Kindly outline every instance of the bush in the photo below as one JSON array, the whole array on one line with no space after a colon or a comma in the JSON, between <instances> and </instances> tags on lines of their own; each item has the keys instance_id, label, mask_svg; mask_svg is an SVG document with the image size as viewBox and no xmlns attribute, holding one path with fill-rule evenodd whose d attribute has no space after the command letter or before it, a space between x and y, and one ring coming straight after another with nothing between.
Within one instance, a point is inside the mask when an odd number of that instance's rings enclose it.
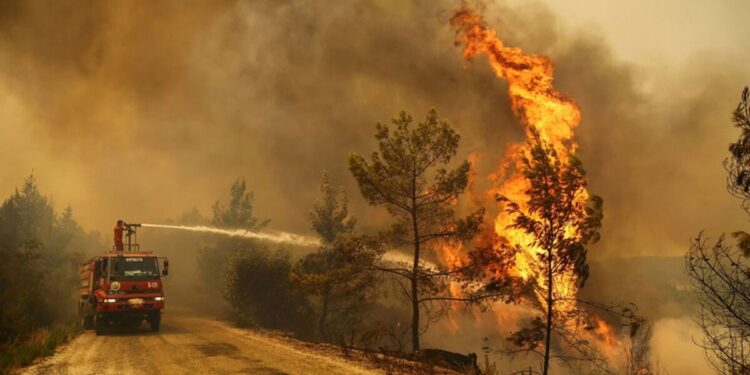
<instances>
[{"instance_id":1,"label":"bush","mask_svg":"<svg viewBox=\"0 0 750 375\"><path fill-rule=\"evenodd\" d=\"M280 251L273 252L261 247L249 244L246 248L234 252L230 257L227 269L225 283L225 297L230 304L235 317L240 324L259 327L289 331L303 337L309 337L313 326L311 319L312 314L305 293L294 284L290 278L292 267L292 261L287 253Z\"/></svg>"}]
</instances>

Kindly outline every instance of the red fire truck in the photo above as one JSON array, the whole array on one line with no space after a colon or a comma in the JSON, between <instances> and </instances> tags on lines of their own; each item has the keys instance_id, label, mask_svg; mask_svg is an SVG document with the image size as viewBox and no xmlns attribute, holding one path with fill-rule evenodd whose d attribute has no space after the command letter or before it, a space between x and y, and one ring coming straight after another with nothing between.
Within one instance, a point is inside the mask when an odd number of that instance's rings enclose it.
<instances>
[{"instance_id":1,"label":"red fire truck","mask_svg":"<svg viewBox=\"0 0 750 375\"><path fill-rule=\"evenodd\" d=\"M144 319L150 324L151 331L159 331L162 310L164 306L164 290L161 277L168 274L168 259L159 257L151 252L140 251L135 232L139 224L126 224L128 244L124 251L112 251L92 258L82 265L80 272L81 286L80 290L79 313L85 329L94 329L97 335L103 334L110 326L118 325L140 326ZM164 260L160 269L159 259Z\"/></svg>"}]
</instances>

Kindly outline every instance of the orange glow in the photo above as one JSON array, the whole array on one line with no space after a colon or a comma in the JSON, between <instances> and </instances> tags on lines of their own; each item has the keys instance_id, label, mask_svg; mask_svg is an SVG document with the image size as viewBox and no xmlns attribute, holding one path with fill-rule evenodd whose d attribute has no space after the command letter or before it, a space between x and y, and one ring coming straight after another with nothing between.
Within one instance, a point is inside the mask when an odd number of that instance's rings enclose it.
<instances>
[{"instance_id":1,"label":"orange glow","mask_svg":"<svg viewBox=\"0 0 750 375\"><path fill-rule=\"evenodd\" d=\"M463 253L463 244L459 241L440 241L437 245L437 251L435 253L441 263L451 269L458 269L464 266ZM447 327L451 333L457 333L460 329L460 325L456 319L457 313L461 306L457 303L451 303L450 309L447 313ZM461 284L455 281L450 281L448 293L451 298L460 298L463 296Z\"/></svg>"},{"instance_id":2,"label":"orange glow","mask_svg":"<svg viewBox=\"0 0 750 375\"><path fill-rule=\"evenodd\" d=\"M575 129L579 123L581 116L579 108L572 99L556 91L553 86L553 63L546 56L529 54L518 48L506 46L498 37L496 31L486 26L480 15L465 7L457 12L451 21L457 32L457 44L463 45L463 59L470 60L480 55L486 55L494 74L508 82L508 91L512 108L526 131L527 139L532 137L531 128L536 129L541 139L556 150L558 157L564 160L578 148L573 139ZM499 194L519 204L522 210L528 212L526 203L529 199L527 194L530 184L523 174L521 155L529 151L528 142L508 146L503 162L489 178L497 186L491 190L492 195ZM535 273L537 257L544 250L532 245L533 237L520 229L508 228L516 218L501 211L494 221L494 229L498 236L512 247L523 249L516 254L515 267L511 272L527 281L530 277L537 277L540 285L545 285L543 276ZM572 298L577 294L576 277L573 273L556 277L554 291L556 298ZM577 195L577 199L585 202L589 197L588 192L583 188ZM566 229L566 237L578 236L577 228L571 226ZM574 307L568 303L559 303L558 310Z\"/></svg>"},{"instance_id":3,"label":"orange glow","mask_svg":"<svg viewBox=\"0 0 750 375\"><path fill-rule=\"evenodd\" d=\"M618 345L619 341L616 337L611 326L607 322L597 317L593 318L595 325L593 331L596 335L599 340L611 347Z\"/></svg>"},{"instance_id":4,"label":"orange glow","mask_svg":"<svg viewBox=\"0 0 750 375\"><path fill-rule=\"evenodd\" d=\"M527 140L532 140L534 129L542 140L556 151L558 160L565 163L578 147L574 139L575 130L581 119L580 110L573 99L555 90L553 86L554 69L552 61L546 56L530 54L518 48L506 46L498 37L496 31L487 26L481 16L464 5L450 21L456 32L456 44L463 46L463 57L467 62L480 55L486 56L493 72L508 83L508 93L513 111L523 125ZM508 228L516 219L501 208L490 229L495 231L489 235L484 233L477 238L477 242L488 241L518 250L513 268L503 271L526 280L535 278L540 287L546 285L546 279L541 271L545 268L537 263L544 250L534 245L534 237L520 229ZM530 182L524 177L522 156L530 152L529 142L508 145L502 160L495 171L488 176L493 186L486 194L490 197L501 195L518 204L523 212L531 216L528 208ZM578 308L575 298L578 293L577 275L571 271L557 274L554 278L553 294L556 301L554 307L556 312L573 312ZM585 335L598 344L610 358L615 358L622 348L613 328L602 319L591 317L594 323ZM444 264L452 265L456 258L460 258L460 247L445 248ZM571 223L564 228L564 236L569 239L580 236L579 229ZM576 192L576 200L581 208L589 198L589 193L583 188ZM515 318L501 311L496 312L498 321L514 322ZM538 289L536 297L542 305L546 305L546 295ZM470 178L470 190L475 188L475 175ZM480 158L477 154L471 154L472 165ZM571 321L563 323L571 328L579 323ZM471 191L472 198L476 203L477 194ZM489 246L497 252L498 246Z\"/></svg>"},{"instance_id":5,"label":"orange glow","mask_svg":"<svg viewBox=\"0 0 750 375\"><path fill-rule=\"evenodd\" d=\"M618 336L614 327L601 318L594 316L590 316L590 319L593 324L589 327L588 334L584 336L588 341L592 342L611 363L620 366L624 365L623 359L627 357L627 349L621 336ZM648 371L644 372L637 371L638 374L648 374Z\"/></svg>"}]
</instances>

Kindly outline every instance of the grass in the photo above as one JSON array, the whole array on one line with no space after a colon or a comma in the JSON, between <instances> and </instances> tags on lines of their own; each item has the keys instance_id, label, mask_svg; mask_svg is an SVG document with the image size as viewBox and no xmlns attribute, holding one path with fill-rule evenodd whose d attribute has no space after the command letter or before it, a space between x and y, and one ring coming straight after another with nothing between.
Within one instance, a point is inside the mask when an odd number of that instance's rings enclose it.
<instances>
[{"instance_id":1,"label":"grass","mask_svg":"<svg viewBox=\"0 0 750 375\"><path fill-rule=\"evenodd\" d=\"M52 327L38 329L25 336L25 338L8 343L0 344L0 374L4 374L8 373L13 369L29 365L37 358L54 354L56 348L60 345L65 343L80 333L82 329L79 324L60 324Z\"/></svg>"}]
</instances>

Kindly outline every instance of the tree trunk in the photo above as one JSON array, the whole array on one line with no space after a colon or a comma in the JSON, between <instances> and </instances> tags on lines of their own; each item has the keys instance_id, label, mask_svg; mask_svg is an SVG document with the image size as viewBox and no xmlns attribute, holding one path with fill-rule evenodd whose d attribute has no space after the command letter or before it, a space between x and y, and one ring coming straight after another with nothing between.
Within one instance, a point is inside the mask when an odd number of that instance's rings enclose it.
<instances>
[{"instance_id":1,"label":"tree trunk","mask_svg":"<svg viewBox=\"0 0 750 375\"><path fill-rule=\"evenodd\" d=\"M416 214L412 214L413 220L414 240L414 258L411 279L411 287L412 317L412 324L411 328L412 334L412 349L414 353L420 350L419 335L419 323L420 317L418 291L418 275L419 267L420 247L417 222Z\"/></svg>"},{"instance_id":2,"label":"tree trunk","mask_svg":"<svg viewBox=\"0 0 750 375\"><path fill-rule=\"evenodd\" d=\"M328 312L328 308L330 296L330 288L326 287L325 291L324 291L320 317L319 319L318 332L321 339L326 339L326 320Z\"/></svg>"},{"instance_id":3,"label":"tree trunk","mask_svg":"<svg viewBox=\"0 0 750 375\"><path fill-rule=\"evenodd\" d=\"M546 329L545 346L543 370L542 374L547 375L549 368L550 351L551 341L551 330L553 319L553 286L552 252L548 250L547 279L547 296L546 300L547 304L546 321Z\"/></svg>"},{"instance_id":4,"label":"tree trunk","mask_svg":"<svg viewBox=\"0 0 750 375\"><path fill-rule=\"evenodd\" d=\"M412 333L412 349L414 353L420 350L419 333L419 322L420 318L418 288L418 279L420 251L420 244L417 211L417 206L416 199L417 195L416 180L416 169L413 173L412 184L412 213L411 211L413 229L414 243L414 255L411 282L411 298L413 315L412 313L412 325L411 329Z\"/></svg>"}]
</instances>

